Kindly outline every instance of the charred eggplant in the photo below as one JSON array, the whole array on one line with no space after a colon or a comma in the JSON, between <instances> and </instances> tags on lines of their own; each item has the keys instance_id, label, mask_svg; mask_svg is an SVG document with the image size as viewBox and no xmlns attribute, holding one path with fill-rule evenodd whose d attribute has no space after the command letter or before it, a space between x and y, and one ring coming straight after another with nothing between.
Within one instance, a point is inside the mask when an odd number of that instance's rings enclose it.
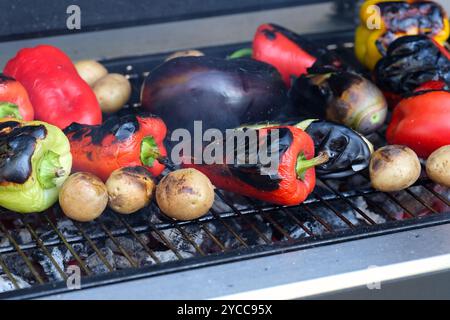
<instances>
[{"instance_id":1,"label":"charred eggplant","mask_svg":"<svg viewBox=\"0 0 450 320\"><path fill-rule=\"evenodd\" d=\"M228 60L204 56L199 57L183 57L167 61L152 71L144 82L141 93L142 107L159 116L164 120L170 130L181 128L193 130L194 121L202 121L203 129L214 128L222 130L236 127L243 123L268 120L272 119L285 108L287 100L286 88L277 70L271 66L265 63L248 59L236 59Z\"/></svg>"},{"instance_id":2,"label":"charred eggplant","mask_svg":"<svg viewBox=\"0 0 450 320\"><path fill-rule=\"evenodd\" d=\"M381 91L371 82L358 74L346 71L342 71L325 68L320 69L316 69L314 74L305 75L298 78L295 82L289 93L292 103L299 111L304 116L330 120L347 126L363 134L367 134L373 132L384 124L387 114L387 103Z\"/></svg>"}]
</instances>

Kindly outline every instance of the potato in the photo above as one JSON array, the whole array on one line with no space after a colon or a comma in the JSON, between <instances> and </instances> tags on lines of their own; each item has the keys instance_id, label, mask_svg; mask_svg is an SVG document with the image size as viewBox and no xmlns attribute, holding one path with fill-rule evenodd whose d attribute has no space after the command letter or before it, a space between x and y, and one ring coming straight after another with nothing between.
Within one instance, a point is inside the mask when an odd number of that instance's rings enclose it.
<instances>
[{"instance_id":1,"label":"potato","mask_svg":"<svg viewBox=\"0 0 450 320\"><path fill-rule=\"evenodd\" d=\"M181 51L175 52L168 56L165 60L165 62L179 57L196 56L204 56L204 55L201 51L195 50L183 50L185 51Z\"/></svg>"},{"instance_id":2,"label":"potato","mask_svg":"<svg viewBox=\"0 0 450 320\"><path fill-rule=\"evenodd\" d=\"M399 191L407 188L414 184L419 178L421 171L421 167L420 162L415 152L406 146L394 145L389 145L379 149L372 154L370 165L370 177L372 185L375 189L386 192L390 192Z\"/></svg>"},{"instance_id":3,"label":"potato","mask_svg":"<svg viewBox=\"0 0 450 320\"><path fill-rule=\"evenodd\" d=\"M143 208L148 205L152 197L155 185L151 175L148 170L141 166L134 167L126 167L115 170L110 176L106 182L109 199L108 204L110 208L119 213L124 214L131 214Z\"/></svg>"},{"instance_id":4,"label":"potato","mask_svg":"<svg viewBox=\"0 0 450 320\"><path fill-rule=\"evenodd\" d=\"M426 171L429 178L433 181L443 186L450 187L450 146L443 146L437 150L432 153L429 157L426 163Z\"/></svg>"},{"instance_id":5,"label":"potato","mask_svg":"<svg viewBox=\"0 0 450 320\"><path fill-rule=\"evenodd\" d=\"M207 176L195 169L190 168L175 171L170 173L163 178L157 186L156 191L156 200L159 207L163 213L172 218L178 220L189 220L196 219L206 214L212 206L214 201L214 187Z\"/></svg>"},{"instance_id":6,"label":"potato","mask_svg":"<svg viewBox=\"0 0 450 320\"><path fill-rule=\"evenodd\" d=\"M101 108L102 112L107 113L111 113L119 111L128 101L130 97L131 93L131 85L127 78L120 74L116 74L112 73L105 76L99 80L94 84L93 89Z\"/></svg>"},{"instance_id":7,"label":"potato","mask_svg":"<svg viewBox=\"0 0 450 320\"><path fill-rule=\"evenodd\" d=\"M98 62L94 60L82 60L75 63L75 67L80 77L84 80L92 87L96 81L97 81L108 74L107 69L103 65Z\"/></svg>"},{"instance_id":8,"label":"potato","mask_svg":"<svg viewBox=\"0 0 450 320\"><path fill-rule=\"evenodd\" d=\"M97 177L89 173L81 172L72 175L64 182L59 195L59 203L65 215L71 219L83 222L91 221L100 216L107 206L108 200L108 196L106 187L102 181Z\"/></svg>"}]
</instances>

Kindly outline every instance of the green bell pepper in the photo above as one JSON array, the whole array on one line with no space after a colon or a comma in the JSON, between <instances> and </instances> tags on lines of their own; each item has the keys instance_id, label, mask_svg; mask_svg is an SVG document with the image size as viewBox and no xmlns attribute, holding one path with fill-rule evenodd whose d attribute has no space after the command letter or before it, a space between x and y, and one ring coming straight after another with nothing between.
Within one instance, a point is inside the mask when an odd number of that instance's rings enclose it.
<instances>
[{"instance_id":1,"label":"green bell pepper","mask_svg":"<svg viewBox=\"0 0 450 320\"><path fill-rule=\"evenodd\" d=\"M24 121L13 119L0 119L0 206L16 212L24 213L41 212L52 206L58 199L59 189L70 173L72 164L69 141L59 128L41 121Z\"/></svg>"}]
</instances>

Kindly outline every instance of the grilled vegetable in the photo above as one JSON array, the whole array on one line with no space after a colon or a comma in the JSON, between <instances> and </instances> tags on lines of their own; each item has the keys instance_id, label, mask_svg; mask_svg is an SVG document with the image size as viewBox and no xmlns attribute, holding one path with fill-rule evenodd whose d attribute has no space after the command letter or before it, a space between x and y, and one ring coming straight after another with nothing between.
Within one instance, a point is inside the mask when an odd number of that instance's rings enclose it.
<instances>
[{"instance_id":1,"label":"grilled vegetable","mask_svg":"<svg viewBox=\"0 0 450 320\"><path fill-rule=\"evenodd\" d=\"M59 202L62 210L65 215L70 218L77 221L85 222L94 220L102 214L106 207L108 202L108 195L106 187L102 181L97 177L89 173L83 172L79 172L72 175L66 180L61 189L59 196Z\"/></svg>"},{"instance_id":2,"label":"grilled vegetable","mask_svg":"<svg viewBox=\"0 0 450 320\"><path fill-rule=\"evenodd\" d=\"M99 80L108 74L107 69L100 63L94 60L79 60L74 65L77 71L81 78L87 82L91 88L95 83L95 82Z\"/></svg>"},{"instance_id":3,"label":"grilled vegetable","mask_svg":"<svg viewBox=\"0 0 450 320\"><path fill-rule=\"evenodd\" d=\"M126 214L131 214L147 206L152 198L155 185L151 175L146 168L139 166L134 167L126 167L115 170L108 179L106 183L109 199L108 204L110 208L119 213Z\"/></svg>"},{"instance_id":4,"label":"grilled vegetable","mask_svg":"<svg viewBox=\"0 0 450 320\"><path fill-rule=\"evenodd\" d=\"M358 60L368 68L373 69L375 65L382 56L385 55L388 47L393 41L399 37L407 35L427 34L440 44L444 44L449 36L449 24L445 10L438 4L432 1L420 1L410 0L406 1L390 0L366 0L360 10L360 16L361 22L356 31L355 40L355 50Z\"/></svg>"},{"instance_id":5,"label":"grilled vegetable","mask_svg":"<svg viewBox=\"0 0 450 320\"><path fill-rule=\"evenodd\" d=\"M316 175L321 178L328 179L338 179L348 177L367 168L373 151L373 145L361 135L346 126L323 120L311 119L307 119L300 122L298 120L285 122L284 125L292 125L305 131L312 138L314 145L316 158L322 154L327 154L329 158L328 161L315 167ZM270 123L260 123L262 124L244 125L243 128L259 129L280 126L280 124Z\"/></svg>"},{"instance_id":6,"label":"grilled vegetable","mask_svg":"<svg viewBox=\"0 0 450 320\"><path fill-rule=\"evenodd\" d=\"M389 145L376 150L372 156L370 164L370 177L372 185L375 189L385 192L390 192L399 191L407 188L414 184L419 178L421 171L420 161L414 151L405 146L395 145Z\"/></svg>"},{"instance_id":7,"label":"grilled vegetable","mask_svg":"<svg viewBox=\"0 0 450 320\"><path fill-rule=\"evenodd\" d=\"M315 70L319 73L299 77L295 82L289 94L293 103L299 112L309 117L325 119L345 125L363 134L367 134L373 132L382 126L385 121L387 114L387 103L381 91L370 81L355 73L344 71L337 71L326 68Z\"/></svg>"},{"instance_id":8,"label":"grilled vegetable","mask_svg":"<svg viewBox=\"0 0 450 320\"><path fill-rule=\"evenodd\" d=\"M174 59L164 63L152 71L144 82L141 95L142 107L159 116L164 120L170 130L185 128L193 131L194 120L202 121L203 129L214 128L222 130L236 127L243 123L268 120L282 112L287 100L285 86L278 72L272 67L264 63L248 59L241 59L227 60L205 56L201 57L186 57Z\"/></svg>"},{"instance_id":9,"label":"grilled vegetable","mask_svg":"<svg viewBox=\"0 0 450 320\"><path fill-rule=\"evenodd\" d=\"M178 51L173 53L166 58L165 61L168 61L177 58L181 57L194 56L204 56L204 55L201 51L195 50L185 50L183 51Z\"/></svg>"},{"instance_id":10,"label":"grilled vegetable","mask_svg":"<svg viewBox=\"0 0 450 320\"><path fill-rule=\"evenodd\" d=\"M326 50L319 49L311 43L299 35L276 24L262 24L257 30L253 42L252 58L270 64L276 68L281 74L286 85L290 86L293 80L299 76L308 73L308 69L315 64L333 65L337 67L341 66L341 61Z\"/></svg>"},{"instance_id":11,"label":"grilled vegetable","mask_svg":"<svg viewBox=\"0 0 450 320\"><path fill-rule=\"evenodd\" d=\"M278 155L277 159L272 158L270 162L263 161L259 155L255 156L248 144L244 146L235 145L234 154L241 154L244 150L246 159L255 158L255 163L248 162L232 161L225 159L220 163L206 164L195 164L191 161L185 163L186 166L196 168L208 176L214 185L219 188L264 201L281 205L297 205L303 202L315 188L315 172L314 168L328 161L328 155L322 154L314 159L314 143L309 135L299 128L292 126L279 126L259 129L244 129L248 130L254 130L261 144L266 146L266 150L271 150L271 154ZM230 154L228 149L226 154Z\"/></svg>"},{"instance_id":12,"label":"grilled vegetable","mask_svg":"<svg viewBox=\"0 0 450 320\"><path fill-rule=\"evenodd\" d=\"M104 113L111 113L119 111L128 101L130 97L131 93L131 85L127 78L120 74L108 74L94 83L93 89L101 108Z\"/></svg>"},{"instance_id":13,"label":"grilled vegetable","mask_svg":"<svg viewBox=\"0 0 450 320\"><path fill-rule=\"evenodd\" d=\"M58 48L47 45L40 45L33 48L26 48L19 51L15 57L8 61L4 69L5 74L18 80L26 89L34 109L36 119L44 121L57 126L60 128L65 128L73 122L88 124L99 124L102 120L102 116L100 108L95 96L92 90L89 86L78 74L73 64L68 56Z\"/></svg>"},{"instance_id":14,"label":"grilled vegetable","mask_svg":"<svg viewBox=\"0 0 450 320\"><path fill-rule=\"evenodd\" d=\"M421 85L426 82L440 80L450 84L450 53L442 46L427 36L423 35L405 36L394 41L389 47L386 54L377 64L374 70L374 77L377 85L381 89L388 100L390 106L394 106L401 100L402 96L410 94Z\"/></svg>"},{"instance_id":15,"label":"grilled vegetable","mask_svg":"<svg viewBox=\"0 0 450 320\"><path fill-rule=\"evenodd\" d=\"M0 205L10 210L22 213L40 212L46 210L57 201L60 187L70 173L72 161L69 143L62 131L56 127L40 121L33 121L27 122L14 119L0 119Z\"/></svg>"},{"instance_id":16,"label":"grilled vegetable","mask_svg":"<svg viewBox=\"0 0 450 320\"><path fill-rule=\"evenodd\" d=\"M172 218L178 220L191 220L199 218L207 213L212 206L214 201L214 187L209 179L204 174L197 170L193 169L182 169L170 173L163 178L157 186L156 193L156 200L159 207L163 213Z\"/></svg>"},{"instance_id":17,"label":"grilled vegetable","mask_svg":"<svg viewBox=\"0 0 450 320\"><path fill-rule=\"evenodd\" d=\"M322 153L326 154L330 157L328 161L316 167L316 175L325 179L336 179L348 177L367 168L369 165L371 154L373 151L373 146L369 141L359 134L346 126L322 120L306 120L296 125L306 131L314 141L315 151L316 156Z\"/></svg>"},{"instance_id":18,"label":"grilled vegetable","mask_svg":"<svg viewBox=\"0 0 450 320\"><path fill-rule=\"evenodd\" d=\"M450 187L450 146L444 146L433 152L427 160L426 165L426 171L429 178L433 181L443 186Z\"/></svg>"},{"instance_id":19,"label":"grilled vegetable","mask_svg":"<svg viewBox=\"0 0 450 320\"><path fill-rule=\"evenodd\" d=\"M29 99L27 91L25 89L19 82L12 78L0 73L0 118L11 117L28 121L33 120L34 116L34 110Z\"/></svg>"},{"instance_id":20,"label":"grilled vegetable","mask_svg":"<svg viewBox=\"0 0 450 320\"><path fill-rule=\"evenodd\" d=\"M139 166L144 165L154 176L158 176L165 168L157 159L166 156L166 150L163 144L163 140L166 134L166 129L165 125L161 119L149 114L126 114L128 115L114 116L107 119L102 125L96 126L83 125L75 123L68 127L65 132L70 141L73 158L73 166L75 171L81 171L90 172L97 176L105 182L112 172L119 168L129 166Z\"/></svg>"},{"instance_id":21,"label":"grilled vegetable","mask_svg":"<svg viewBox=\"0 0 450 320\"><path fill-rule=\"evenodd\" d=\"M418 88L413 95L402 100L395 108L393 113L391 122L388 127L386 134L387 141L391 144L398 144L405 145L411 148L421 157L426 158L433 152L443 146L450 144L450 92L446 89L430 89L428 83L423 86ZM432 84L436 87L436 82Z\"/></svg>"}]
</instances>

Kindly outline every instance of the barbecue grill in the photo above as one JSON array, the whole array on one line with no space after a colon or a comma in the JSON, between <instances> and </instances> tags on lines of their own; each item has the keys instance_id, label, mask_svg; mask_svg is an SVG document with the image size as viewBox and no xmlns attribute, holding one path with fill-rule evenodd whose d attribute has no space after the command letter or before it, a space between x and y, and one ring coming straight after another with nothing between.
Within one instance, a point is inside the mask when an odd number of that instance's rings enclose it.
<instances>
[{"instance_id":1,"label":"barbecue grill","mask_svg":"<svg viewBox=\"0 0 450 320\"><path fill-rule=\"evenodd\" d=\"M21 215L3 210L0 214L0 298L265 298L346 297L351 296L387 297L393 292L417 296L417 290L401 291L427 277L426 285L434 285L434 292L449 293L443 285L450 268L450 190L434 184L424 177L409 189L395 193L382 193L371 189L367 173L361 173L345 180L318 180L316 189L305 203L294 207L276 206L217 190L215 203L209 214L197 221L175 222L164 217L154 204L131 216L119 215L109 210L92 223L79 223L66 219L57 205L43 214ZM126 74L134 87L129 108L139 107L139 90L144 77L172 51L162 53L110 58L102 60L109 71ZM337 53L350 63L355 63L353 55L352 30L306 35L309 39ZM250 43L237 43L198 48L208 55L225 57L240 48L247 47ZM260 1L248 1L254 4L239 10L271 9L278 7L325 1L267 1L271 5L263 6ZM17 40L42 34L27 30L13 40L3 35L5 51L19 43L36 40ZM237 7L223 8L215 1L209 1L216 6L214 12L198 14L192 12L184 18L195 18L209 14L234 13ZM384 133L380 131L368 137L377 147L385 144ZM73 283L78 271L81 276L81 289L68 286ZM352 24L352 16L349 21L341 21L340 29ZM160 22L161 17L154 17L143 24ZM177 20L181 17L167 16L165 21ZM330 15L330 25L340 21ZM105 23L107 27L127 27ZM51 28L55 34L61 32L56 28ZM93 25L89 31L101 28Z\"/></svg>"}]
</instances>

